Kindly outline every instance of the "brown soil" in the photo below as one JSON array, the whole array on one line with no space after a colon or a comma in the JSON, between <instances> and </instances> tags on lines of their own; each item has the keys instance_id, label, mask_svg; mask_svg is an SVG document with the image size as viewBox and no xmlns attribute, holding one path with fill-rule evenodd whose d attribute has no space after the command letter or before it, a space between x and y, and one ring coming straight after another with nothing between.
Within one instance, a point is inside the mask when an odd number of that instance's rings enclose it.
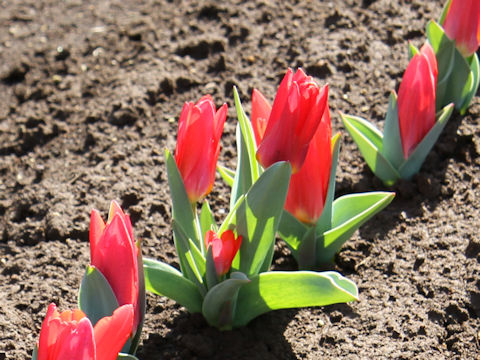
<instances>
[{"instance_id":1,"label":"brown soil","mask_svg":"<svg viewBox=\"0 0 480 360\"><path fill-rule=\"evenodd\" d=\"M382 125L389 91L396 87L407 64L407 40L421 46L427 20L439 17L443 0L400 0L260 1L88 0L56 1L2 0L0 8L0 359L29 359L48 305L53 300L63 309L75 306L78 286L89 259L88 240L89 213L92 206L106 212L110 199L118 199L133 218L136 236L143 239L144 255L177 264L169 225L171 212L162 149L174 149L178 115L185 101L197 101L205 92L213 95L218 105L225 101L232 105L232 85L237 85L248 112L250 91L256 86L271 99L287 67L302 66L322 84L329 82L334 128L343 132L343 144L337 177L337 194L385 189L366 166L335 113L339 111L365 116ZM144 332L138 356L142 359L475 359L479 351L480 279L479 203L480 103L476 98L465 117L454 115L418 176L393 188L398 194L393 203L356 233L339 254L335 268L359 284L360 302L318 308L278 311L261 316L242 329L222 333L208 326L200 315L191 315L171 300L149 294ZM236 149L234 143L235 114L231 107L225 130L221 161L233 167ZM219 180L210 200L221 218L227 203L228 191ZM293 268L288 251L280 244L275 259L275 268Z\"/></svg>"}]
</instances>

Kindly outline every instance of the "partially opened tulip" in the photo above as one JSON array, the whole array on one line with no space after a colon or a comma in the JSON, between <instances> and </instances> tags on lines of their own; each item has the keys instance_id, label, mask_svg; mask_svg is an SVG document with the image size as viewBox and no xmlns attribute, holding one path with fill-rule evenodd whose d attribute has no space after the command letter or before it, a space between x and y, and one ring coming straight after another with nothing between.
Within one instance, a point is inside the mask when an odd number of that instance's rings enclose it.
<instances>
[{"instance_id":1,"label":"partially opened tulip","mask_svg":"<svg viewBox=\"0 0 480 360\"><path fill-rule=\"evenodd\" d=\"M134 353L138 342L145 312L145 288L143 276L143 266L140 242L135 242L130 217L125 214L117 202L112 201L107 222L105 223L97 210L91 211L90 235L91 266L85 274L80 291L80 306L88 315L100 313L97 309L113 309L118 306L129 304L133 305L134 313L133 331L131 335L133 342L130 352ZM116 301L105 304L100 304L96 301L92 301L93 296L99 299L108 299L108 297L99 297L99 293L103 293L112 291ZM93 277L92 271L102 274ZM105 279L102 283L97 281L99 277ZM104 313L100 316L110 315ZM102 285L106 279L106 284Z\"/></svg>"},{"instance_id":2,"label":"partially opened tulip","mask_svg":"<svg viewBox=\"0 0 480 360\"><path fill-rule=\"evenodd\" d=\"M426 43L420 50L420 52L414 55L409 64L403 76L398 95L398 116L400 132L404 158L407 159L434 125L436 116L435 105L438 70L435 54L430 44Z\"/></svg>"},{"instance_id":3,"label":"partially opened tulip","mask_svg":"<svg viewBox=\"0 0 480 360\"><path fill-rule=\"evenodd\" d=\"M480 1L476 0L450 0L447 6L446 13L443 25L445 32L450 39L455 40L457 48L464 57L469 57L477 50L480 44Z\"/></svg>"},{"instance_id":4,"label":"partially opened tulip","mask_svg":"<svg viewBox=\"0 0 480 360\"><path fill-rule=\"evenodd\" d=\"M206 232L205 239L205 244L206 248L211 247L216 270L218 276L225 275L230 269L232 262L240 247L242 240L242 236L235 237L233 230L228 230L222 233L220 237L213 231L210 230Z\"/></svg>"},{"instance_id":5,"label":"partially opened tulip","mask_svg":"<svg viewBox=\"0 0 480 360\"><path fill-rule=\"evenodd\" d=\"M220 149L220 140L227 112L227 105L225 104L216 111L215 105L211 96L207 95L199 100L196 104L189 102L185 103L179 119L177 142L175 153L175 159L184 183L186 191L191 202L201 201L212 189L215 177L216 165Z\"/></svg>"},{"instance_id":6,"label":"partially opened tulip","mask_svg":"<svg viewBox=\"0 0 480 360\"><path fill-rule=\"evenodd\" d=\"M331 127L330 112L327 104L327 109L325 110L321 121L311 142L302 168L296 173L292 175L285 205L285 209L302 222L309 224L315 224L322 213L327 196L332 165L332 134Z\"/></svg>"},{"instance_id":7,"label":"partially opened tulip","mask_svg":"<svg viewBox=\"0 0 480 360\"><path fill-rule=\"evenodd\" d=\"M299 69L295 73L289 68L280 85L265 126L265 115L268 111L269 105L261 94L256 89L252 103L252 121L257 141L262 137L258 145L257 158L260 164L265 168L279 161L287 161L291 163L293 173L299 171L302 166L306 156L309 144L313 137L320 122L326 107L328 94L328 86L319 87L312 78ZM263 136L259 135L263 131Z\"/></svg>"},{"instance_id":8,"label":"partially opened tulip","mask_svg":"<svg viewBox=\"0 0 480 360\"><path fill-rule=\"evenodd\" d=\"M132 305L125 305L115 310L111 316L103 318L93 327L90 321L81 310L67 310L59 313L55 304L51 303L48 308L47 314L42 325L38 346L34 354L33 360L115 360L132 331L134 311Z\"/></svg>"}]
</instances>

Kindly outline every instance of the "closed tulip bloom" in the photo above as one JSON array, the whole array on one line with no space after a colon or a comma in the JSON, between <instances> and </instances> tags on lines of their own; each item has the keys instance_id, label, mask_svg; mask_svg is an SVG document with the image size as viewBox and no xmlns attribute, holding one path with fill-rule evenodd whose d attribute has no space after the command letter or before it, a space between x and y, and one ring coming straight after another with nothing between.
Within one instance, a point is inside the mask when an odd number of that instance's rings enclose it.
<instances>
[{"instance_id":1,"label":"closed tulip bloom","mask_svg":"<svg viewBox=\"0 0 480 360\"><path fill-rule=\"evenodd\" d=\"M270 112L263 136L257 151L257 159L265 169L277 161L287 161L291 163L293 173L299 171L305 159L309 144L313 137L319 124L326 106L328 93L328 85L321 88L314 82L313 77L307 76L300 68L295 73L289 68L280 85ZM260 99L252 101L252 113L258 112L265 114L268 106ZM257 110L260 103L265 109Z\"/></svg>"},{"instance_id":2,"label":"closed tulip bloom","mask_svg":"<svg viewBox=\"0 0 480 360\"><path fill-rule=\"evenodd\" d=\"M217 112L211 95L206 95L199 100L196 104L189 102L185 103L180 116L178 130L177 143L175 151L175 159L186 189L186 191L191 202L201 201L212 189L215 177L216 165L220 150L220 139L223 129L228 107L225 103Z\"/></svg>"},{"instance_id":3,"label":"closed tulip bloom","mask_svg":"<svg viewBox=\"0 0 480 360\"><path fill-rule=\"evenodd\" d=\"M443 25L446 35L451 39L455 40L457 48L464 57L467 57L471 55L476 51L480 44L480 0L451 0L449 4L445 19Z\"/></svg>"},{"instance_id":4,"label":"closed tulip bloom","mask_svg":"<svg viewBox=\"0 0 480 360\"><path fill-rule=\"evenodd\" d=\"M228 230L222 233L220 237L213 231L210 230L206 232L205 239L205 245L207 248L211 247L216 270L218 276L226 274L230 269L233 260L241 245L242 237L238 236L236 239L233 230Z\"/></svg>"},{"instance_id":5,"label":"closed tulip bloom","mask_svg":"<svg viewBox=\"0 0 480 360\"><path fill-rule=\"evenodd\" d=\"M91 214L90 235L91 264L99 270L104 276L110 285L117 300L119 305L132 304L134 309L134 334L138 325L143 319L143 307L140 302L140 296L143 292L139 287L139 273L144 274L138 268L144 265L138 260L141 255L140 250L134 239L131 221L129 216L125 214L117 202L112 201L107 223L105 223L97 210L92 210Z\"/></svg>"},{"instance_id":6,"label":"closed tulip bloom","mask_svg":"<svg viewBox=\"0 0 480 360\"><path fill-rule=\"evenodd\" d=\"M48 306L47 314L42 324L38 346L37 360L115 360L132 331L133 321L133 305L125 305L115 310L111 316L100 319L94 327L84 313L80 310L67 310L61 313L57 311L56 305L52 303Z\"/></svg>"},{"instance_id":7,"label":"closed tulip bloom","mask_svg":"<svg viewBox=\"0 0 480 360\"><path fill-rule=\"evenodd\" d=\"M426 43L417 54L413 56L404 74L399 88L398 99L398 110L399 126L404 158L407 159L434 125L436 120L435 106L437 78L438 72L437 63L434 51L430 44Z\"/></svg>"},{"instance_id":8,"label":"closed tulip bloom","mask_svg":"<svg viewBox=\"0 0 480 360\"><path fill-rule=\"evenodd\" d=\"M285 209L301 221L308 224L315 224L322 213L326 200L328 189L332 163L332 137L330 112L327 104L327 108L324 112L322 119L310 144L308 150L303 166L299 171L291 176L287 197L285 205Z\"/></svg>"}]
</instances>

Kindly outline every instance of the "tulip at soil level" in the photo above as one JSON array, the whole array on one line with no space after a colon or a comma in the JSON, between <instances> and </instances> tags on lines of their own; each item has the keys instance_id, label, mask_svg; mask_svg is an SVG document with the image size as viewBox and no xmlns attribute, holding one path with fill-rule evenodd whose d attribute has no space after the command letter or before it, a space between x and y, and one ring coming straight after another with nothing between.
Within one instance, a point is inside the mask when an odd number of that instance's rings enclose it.
<instances>
[{"instance_id":1,"label":"tulip at soil level","mask_svg":"<svg viewBox=\"0 0 480 360\"><path fill-rule=\"evenodd\" d=\"M414 55L409 64L405 72L399 89L398 98L398 115L400 132L404 158L407 159L430 130L435 124L436 113L435 109L436 89L438 72L437 63L434 51L430 44L426 43L420 50L420 52Z\"/></svg>"},{"instance_id":2,"label":"tulip at soil level","mask_svg":"<svg viewBox=\"0 0 480 360\"><path fill-rule=\"evenodd\" d=\"M220 237L213 231L210 230L206 232L205 239L205 244L206 248L211 247L216 270L218 276L225 275L230 269L233 260L241 245L242 237L238 236L236 239L233 230L228 230L222 233Z\"/></svg>"},{"instance_id":3,"label":"tulip at soil level","mask_svg":"<svg viewBox=\"0 0 480 360\"><path fill-rule=\"evenodd\" d=\"M216 165L220 149L220 145L219 141L222 133L227 111L227 105L225 104L216 111L214 102L210 95L205 95L195 104L189 102L185 103L179 119L177 142L175 153L175 159L180 172L189 198L192 203L202 200L212 189L215 177Z\"/></svg>"},{"instance_id":4,"label":"tulip at soil level","mask_svg":"<svg viewBox=\"0 0 480 360\"><path fill-rule=\"evenodd\" d=\"M132 331L134 311L132 305L125 305L115 310L112 316L101 318L94 327L84 313L80 310L67 310L59 313L54 302L48 306L47 314L42 325L38 346L34 353L33 360L115 360Z\"/></svg>"},{"instance_id":5,"label":"tulip at soil level","mask_svg":"<svg viewBox=\"0 0 480 360\"><path fill-rule=\"evenodd\" d=\"M476 0L451 0L447 5L446 15L443 23L443 27L447 36L451 39L455 40L457 48L464 57L469 57L477 50L480 44L480 1Z\"/></svg>"},{"instance_id":6,"label":"tulip at soil level","mask_svg":"<svg viewBox=\"0 0 480 360\"><path fill-rule=\"evenodd\" d=\"M270 111L268 101L255 89L252 101L252 122L258 144L257 159L262 166L266 168L279 161L289 161L292 167L292 173L298 172L302 166L307 153L309 144L312 139L321 120L327 104L328 86L319 87L314 81L312 77L306 75L301 68L294 73L290 68L281 83ZM269 112L269 116L265 115Z\"/></svg>"},{"instance_id":7,"label":"tulip at soil level","mask_svg":"<svg viewBox=\"0 0 480 360\"><path fill-rule=\"evenodd\" d=\"M90 238L91 263L106 279L111 287L119 305L132 304L134 309L134 336L139 325L143 322L144 312L144 304L143 265L141 258L141 250L138 244L135 243L131 221L129 216L125 214L117 202L112 201L110 208L109 216L106 224L97 210L91 210Z\"/></svg>"}]
</instances>

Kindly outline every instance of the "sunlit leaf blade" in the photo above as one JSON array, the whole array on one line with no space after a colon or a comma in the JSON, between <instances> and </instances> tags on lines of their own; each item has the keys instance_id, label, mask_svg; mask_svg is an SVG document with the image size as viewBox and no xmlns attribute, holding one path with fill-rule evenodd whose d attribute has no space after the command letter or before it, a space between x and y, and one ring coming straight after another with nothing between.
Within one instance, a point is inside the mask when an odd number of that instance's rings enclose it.
<instances>
[{"instance_id":1,"label":"sunlit leaf blade","mask_svg":"<svg viewBox=\"0 0 480 360\"><path fill-rule=\"evenodd\" d=\"M476 53L472 57L470 66L471 70L470 77L471 75L471 82L469 82L471 85L470 90L464 98L464 100L460 110L460 115L464 115L473 98L476 94L480 84L480 65L478 57ZM468 84L465 85L468 86Z\"/></svg>"},{"instance_id":2,"label":"sunlit leaf blade","mask_svg":"<svg viewBox=\"0 0 480 360\"><path fill-rule=\"evenodd\" d=\"M217 169L220 174L222 178L230 187L233 186L234 179L235 175L235 171L232 170L226 167L219 165L217 165Z\"/></svg>"},{"instance_id":3,"label":"sunlit leaf blade","mask_svg":"<svg viewBox=\"0 0 480 360\"><path fill-rule=\"evenodd\" d=\"M117 360L138 360L138 358L133 355L129 354L121 353L120 352L117 358Z\"/></svg>"},{"instance_id":4,"label":"sunlit leaf blade","mask_svg":"<svg viewBox=\"0 0 480 360\"><path fill-rule=\"evenodd\" d=\"M205 290L203 282L203 275L200 271L192 254L192 248L190 247L196 248L196 245L194 244L188 239L186 234L179 224L174 220L172 222L172 227L174 234L176 242L175 246L180 260L180 264L184 264L181 269L184 276L188 279L196 284L201 292L204 292ZM205 268L203 264L203 269Z\"/></svg>"},{"instance_id":5,"label":"sunlit leaf blade","mask_svg":"<svg viewBox=\"0 0 480 360\"><path fill-rule=\"evenodd\" d=\"M439 24L434 21L430 21L427 25L427 37L435 52L438 66L438 84L443 83L450 75L452 71L454 66L455 50L455 42L449 39L445 34L443 28Z\"/></svg>"},{"instance_id":6,"label":"sunlit leaf blade","mask_svg":"<svg viewBox=\"0 0 480 360\"><path fill-rule=\"evenodd\" d=\"M438 139L450 116L453 110L453 105L448 105L437 114L437 120L434 126L417 146L414 151L399 169L399 173L403 179L409 179L419 171L428 154L431 150Z\"/></svg>"},{"instance_id":7,"label":"sunlit leaf blade","mask_svg":"<svg viewBox=\"0 0 480 360\"><path fill-rule=\"evenodd\" d=\"M394 91L389 96L389 104L384 127L383 140L383 149L382 153L387 160L391 163L394 168L397 168L404 162L403 151L399 126L397 102L397 97Z\"/></svg>"},{"instance_id":8,"label":"sunlit leaf blade","mask_svg":"<svg viewBox=\"0 0 480 360\"><path fill-rule=\"evenodd\" d=\"M152 259L144 258L143 263L144 264L145 280L146 289L154 294L165 296L177 302L186 308L192 313L201 312L202 303L203 299L199 291L194 283L183 276L181 272L169 265Z\"/></svg>"},{"instance_id":9,"label":"sunlit leaf blade","mask_svg":"<svg viewBox=\"0 0 480 360\"><path fill-rule=\"evenodd\" d=\"M408 51L409 59L410 59L415 55L418 53L419 53L419 49L416 47L410 42L409 41L408 47Z\"/></svg>"},{"instance_id":10,"label":"sunlit leaf blade","mask_svg":"<svg viewBox=\"0 0 480 360\"><path fill-rule=\"evenodd\" d=\"M250 168L252 179L252 183L258 179L261 174L261 170L259 165L256 159L256 147L254 134L253 129L249 120L241 104L240 98L236 87L233 88L235 106L236 108L239 125L240 125L241 133L245 143L249 161L250 163Z\"/></svg>"},{"instance_id":11,"label":"sunlit leaf blade","mask_svg":"<svg viewBox=\"0 0 480 360\"><path fill-rule=\"evenodd\" d=\"M335 255L340 249L343 244L350 238L357 229L376 214L382 210L393 200L395 193L389 192L370 192L366 193L354 194L345 195L335 200L333 206L332 229L322 235L317 233L318 240L317 245L317 264L327 263L332 261Z\"/></svg>"},{"instance_id":12,"label":"sunlit leaf blade","mask_svg":"<svg viewBox=\"0 0 480 360\"><path fill-rule=\"evenodd\" d=\"M205 318L210 325L215 326L221 329L230 329L232 325L232 321L233 317L236 312L236 300L239 289L250 281L244 274L236 273L232 273L232 277L221 282L209 290L205 297L202 308L202 312Z\"/></svg>"},{"instance_id":13,"label":"sunlit leaf blade","mask_svg":"<svg viewBox=\"0 0 480 360\"><path fill-rule=\"evenodd\" d=\"M208 230L212 230L216 232L217 232L217 228L213 214L207 201L205 200L202 205L200 216L201 237L203 238Z\"/></svg>"},{"instance_id":14,"label":"sunlit leaf blade","mask_svg":"<svg viewBox=\"0 0 480 360\"><path fill-rule=\"evenodd\" d=\"M237 163L236 170L231 192L230 205L230 210L241 196L247 193L248 189L251 187L252 183L251 160L248 151L247 145L241 131L240 124L237 124L236 130L237 152Z\"/></svg>"},{"instance_id":15,"label":"sunlit leaf blade","mask_svg":"<svg viewBox=\"0 0 480 360\"><path fill-rule=\"evenodd\" d=\"M302 239L305 233L308 229L308 227L298 220L292 215L287 211L284 210L282 216L281 220L279 225L278 232L281 238L285 241L292 252L293 256L297 259L297 252Z\"/></svg>"},{"instance_id":16,"label":"sunlit leaf blade","mask_svg":"<svg viewBox=\"0 0 480 360\"><path fill-rule=\"evenodd\" d=\"M78 302L79 307L87 316L90 320L93 326L97 323L97 321L106 316L111 316L114 310L118 308L118 302L112 289L107 280L101 272L93 266L88 266L82 280L79 291Z\"/></svg>"},{"instance_id":17,"label":"sunlit leaf blade","mask_svg":"<svg viewBox=\"0 0 480 360\"><path fill-rule=\"evenodd\" d=\"M238 294L237 305L233 324L236 327L245 325L254 318L271 310L315 306L321 306L358 300L358 290L354 283L335 272L322 272L298 271L296 272L272 272L262 273L250 279L250 283L243 285Z\"/></svg>"},{"instance_id":18,"label":"sunlit leaf blade","mask_svg":"<svg viewBox=\"0 0 480 360\"><path fill-rule=\"evenodd\" d=\"M234 205L235 206L231 207L229 212L225 218L217 233L221 234L225 231L231 229L229 230L234 230L235 227L233 218L234 219L237 210L243 202L245 198L245 195L241 195L241 196Z\"/></svg>"},{"instance_id":19,"label":"sunlit leaf blade","mask_svg":"<svg viewBox=\"0 0 480 360\"><path fill-rule=\"evenodd\" d=\"M275 236L283 209L290 179L291 169L290 165L285 162L278 162L268 168L253 185L247 194L245 200L241 203L232 220L236 227L237 234L242 236L242 243L239 252L233 261L232 268L239 270L249 276L257 274L264 267L264 263L272 260L273 253L272 249L274 245Z\"/></svg>"},{"instance_id":20,"label":"sunlit leaf blade","mask_svg":"<svg viewBox=\"0 0 480 360\"><path fill-rule=\"evenodd\" d=\"M188 238L192 239L197 244L199 244L198 234L196 233L195 218L192 207L185 189L183 181L174 158L166 148L165 152L167 172L168 181L171 195L173 209L172 214L173 219L178 223L185 232Z\"/></svg>"},{"instance_id":21,"label":"sunlit leaf blade","mask_svg":"<svg viewBox=\"0 0 480 360\"><path fill-rule=\"evenodd\" d=\"M340 133L337 133L332 139L332 158L331 169L328 186L327 194L322 212L322 213L316 224L317 232L322 232L326 231L331 228L332 205L335 193L336 175L336 171L338 163L338 159L340 148Z\"/></svg>"},{"instance_id":22,"label":"sunlit leaf blade","mask_svg":"<svg viewBox=\"0 0 480 360\"><path fill-rule=\"evenodd\" d=\"M379 130L367 121L359 117L341 114L342 120L346 128L356 143L366 162L372 171L378 177L387 185L391 185L397 181L400 177L396 169L391 164L382 154L382 135Z\"/></svg>"}]
</instances>

